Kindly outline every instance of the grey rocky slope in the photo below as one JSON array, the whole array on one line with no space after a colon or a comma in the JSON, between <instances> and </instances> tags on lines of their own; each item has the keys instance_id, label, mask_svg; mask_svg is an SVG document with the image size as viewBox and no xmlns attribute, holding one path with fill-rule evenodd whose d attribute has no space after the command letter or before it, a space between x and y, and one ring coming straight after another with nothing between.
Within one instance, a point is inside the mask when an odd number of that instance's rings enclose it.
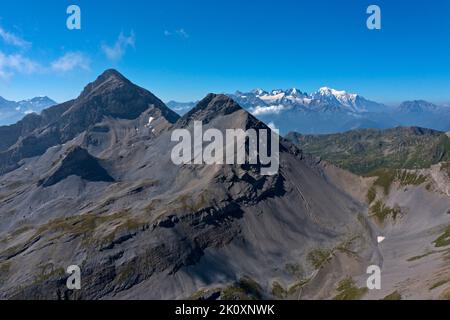
<instances>
[{"instance_id":1,"label":"grey rocky slope","mask_svg":"<svg viewBox=\"0 0 450 320\"><path fill-rule=\"evenodd\" d=\"M227 96L210 94L190 112L181 118L167 110L154 96L132 85L117 72L109 71L86 89L80 98L47 112L54 115L52 127L64 138L33 157L22 157L15 168L3 173L0 179L0 298L51 299L156 299L201 297L228 298L282 298L297 299L332 298L340 293L336 290L342 281L354 281L354 285L362 288L365 282L367 265L384 265L383 253L377 242L381 227L369 216L368 205L344 183L355 178L341 179L337 168L324 165L283 139L280 144L280 172L274 176L261 176L259 166L241 165L174 165L170 157L173 146L170 135L174 129L186 128L192 132L193 122L202 120L206 128L216 128L222 131L228 128L268 128ZM74 292L66 289L64 268L75 263L82 268L82 290ZM48 128L39 118L37 128ZM107 98L103 97L100 88L106 88ZM92 167L102 174L92 176ZM385 290L389 290L397 284L394 280ZM128 100L122 97L124 85ZM431 297L437 297L442 293L435 291Z\"/></svg>"},{"instance_id":2,"label":"grey rocky slope","mask_svg":"<svg viewBox=\"0 0 450 320\"><path fill-rule=\"evenodd\" d=\"M426 169L387 171L379 177L360 177L328 164L323 163L328 178L355 198L367 203L369 208L368 214L371 220L377 225L376 232L386 239L378 245L382 256L382 281L381 290L368 291L363 298L370 299L381 299L385 297L407 299L449 299L450 284L450 173L447 163L441 163Z\"/></svg>"}]
</instances>

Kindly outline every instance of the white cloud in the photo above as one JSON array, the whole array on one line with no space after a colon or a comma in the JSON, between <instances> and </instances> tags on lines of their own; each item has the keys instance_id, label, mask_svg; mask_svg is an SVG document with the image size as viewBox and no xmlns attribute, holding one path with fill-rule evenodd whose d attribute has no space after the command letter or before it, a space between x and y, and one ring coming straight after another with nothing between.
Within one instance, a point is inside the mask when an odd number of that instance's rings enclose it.
<instances>
[{"instance_id":1,"label":"white cloud","mask_svg":"<svg viewBox=\"0 0 450 320\"><path fill-rule=\"evenodd\" d=\"M177 30L173 31L166 30L164 31L164 35L167 36L177 35L178 36L186 39L190 37L190 35L182 28Z\"/></svg>"},{"instance_id":2,"label":"white cloud","mask_svg":"<svg viewBox=\"0 0 450 320\"><path fill-rule=\"evenodd\" d=\"M108 59L112 61L119 61L125 54L128 47L135 47L135 37L134 32L131 32L129 36L125 36L122 31L118 38L113 46L104 45L102 46L102 50L105 54Z\"/></svg>"},{"instance_id":3,"label":"white cloud","mask_svg":"<svg viewBox=\"0 0 450 320\"><path fill-rule=\"evenodd\" d=\"M76 69L90 70L90 59L83 54L79 52L69 52L64 55L55 61L51 63L51 69L55 71L62 72L67 72Z\"/></svg>"},{"instance_id":4,"label":"white cloud","mask_svg":"<svg viewBox=\"0 0 450 320\"><path fill-rule=\"evenodd\" d=\"M7 79L14 75L16 73L27 74L31 74L39 70L40 68L39 64L32 60L20 54L6 54L0 51L0 78Z\"/></svg>"},{"instance_id":5,"label":"white cloud","mask_svg":"<svg viewBox=\"0 0 450 320\"><path fill-rule=\"evenodd\" d=\"M31 47L31 42L29 42L7 31L1 27L0 28L0 38L7 44L26 49L27 48Z\"/></svg>"},{"instance_id":6,"label":"white cloud","mask_svg":"<svg viewBox=\"0 0 450 320\"><path fill-rule=\"evenodd\" d=\"M278 114L282 112L283 111L290 109L290 108L283 105L273 105L269 106L255 106L257 107L251 109L250 111L252 115L256 116L274 114Z\"/></svg>"},{"instance_id":7,"label":"white cloud","mask_svg":"<svg viewBox=\"0 0 450 320\"><path fill-rule=\"evenodd\" d=\"M270 122L268 125L269 128L273 131L278 130L278 129L274 122Z\"/></svg>"},{"instance_id":8,"label":"white cloud","mask_svg":"<svg viewBox=\"0 0 450 320\"><path fill-rule=\"evenodd\" d=\"M180 29L175 32L180 36L184 38L189 38L189 34L183 29Z\"/></svg>"}]
</instances>

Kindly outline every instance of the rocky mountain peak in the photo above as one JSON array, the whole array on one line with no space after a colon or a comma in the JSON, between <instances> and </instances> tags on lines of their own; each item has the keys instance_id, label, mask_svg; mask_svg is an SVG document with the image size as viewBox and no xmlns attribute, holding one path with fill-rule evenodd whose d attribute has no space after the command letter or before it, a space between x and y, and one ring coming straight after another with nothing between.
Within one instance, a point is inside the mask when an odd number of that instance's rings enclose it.
<instances>
[{"instance_id":1,"label":"rocky mountain peak","mask_svg":"<svg viewBox=\"0 0 450 320\"><path fill-rule=\"evenodd\" d=\"M196 105L193 109L180 119L179 125L183 126L194 120L198 121L202 121L206 123L217 116L221 116L230 114L243 109L231 98L223 94L216 94L210 93Z\"/></svg>"},{"instance_id":2,"label":"rocky mountain peak","mask_svg":"<svg viewBox=\"0 0 450 320\"><path fill-rule=\"evenodd\" d=\"M163 102L150 92L134 84L115 70L107 70L94 81L88 85L77 99L51 107L43 111L41 116L29 117L15 125L8 127L0 127L0 131L7 138L5 143L0 143L0 173L8 172L18 167L21 159L41 155L49 148L55 145L68 142L92 126L103 121L109 117L118 119L131 120L136 119L145 112L155 118L164 118L168 125L173 124L179 119L178 115L167 107Z\"/></svg>"},{"instance_id":3,"label":"rocky mountain peak","mask_svg":"<svg viewBox=\"0 0 450 320\"><path fill-rule=\"evenodd\" d=\"M80 96L81 97L86 97L90 95L97 94L102 94L113 91L119 88L126 86L133 86L133 84L120 73L114 69L109 69L104 72L93 82L87 85L84 89Z\"/></svg>"},{"instance_id":4,"label":"rocky mountain peak","mask_svg":"<svg viewBox=\"0 0 450 320\"><path fill-rule=\"evenodd\" d=\"M166 118L168 122L175 123L179 116L167 107L163 102L150 92L134 84L117 71L113 69L109 69L103 73L93 82L87 85L81 94L75 101L73 105L67 113L75 115L71 121L92 123L100 121L102 117L107 116L124 119L135 119L143 112L152 107L159 113Z\"/></svg>"}]
</instances>

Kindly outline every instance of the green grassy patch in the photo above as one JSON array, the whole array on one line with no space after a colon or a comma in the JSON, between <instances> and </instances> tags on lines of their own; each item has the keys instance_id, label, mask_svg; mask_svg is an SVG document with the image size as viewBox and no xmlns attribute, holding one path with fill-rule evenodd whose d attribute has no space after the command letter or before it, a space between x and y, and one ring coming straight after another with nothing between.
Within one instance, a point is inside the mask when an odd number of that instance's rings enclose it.
<instances>
[{"instance_id":1,"label":"green grassy patch","mask_svg":"<svg viewBox=\"0 0 450 320\"><path fill-rule=\"evenodd\" d=\"M445 162L441 164L441 170L447 173L447 174L450 179L450 162Z\"/></svg>"},{"instance_id":2,"label":"green grassy patch","mask_svg":"<svg viewBox=\"0 0 450 320\"><path fill-rule=\"evenodd\" d=\"M383 300L402 300L402 298L401 294L397 291L396 291L392 293L383 298Z\"/></svg>"},{"instance_id":3,"label":"green grassy patch","mask_svg":"<svg viewBox=\"0 0 450 320\"><path fill-rule=\"evenodd\" d=\"M285 269L288 274L294 277L299 279L302 278L303 274L303 270L301 266L299 264L289 263L285 265Z\"/></svg>"},{"instance_id":4,"label":"green grassy patch","mask_svg":"<svg viewBox=\"0 0 450 320\"><path fill-rule=\"evenodd\" d=\"M450 245L450 226L446 226L448 227L444 230L444 232L439 238L434 241L435 246L438 247L445 247L449 245Z\"/></svg>"},{"instance_id":5,"label":"green grassy patch","mask_svg":"<svg viewBox=\"0 0 450 320\"><path fill-rule=\"evenodd\" d=\"M446 300L450 300L450 287L446 288L442 294L441 293L440 299Z\"/></svg>"},{"instance_id":6,"label":"green grassy patch","mask_svg":"<svg viewBox=\"0 0 450 320\"><path fill-rule=\"evenodd\" d=\"M390 188L395 179L396 175L396 174L395 170L383 169L381 169L376 171L369 175L369 176L373 176L377 177L377 178L374 183L375 186L377 186L381 187L384 191L385 195L389 194Z\"/></svg>"},{"instance_id":7,"label":"green grassy patch","mask_svg":"<svg viewBox=\"0 0 450 320\"><path fill-rule=\"evenodd\" d=\"M402 211L398 208L391 208L387 206L381 201L377 201L370 209L370 213L372 217L373 216L377 218L377 219L380 223L384 223L387 218L390 217L395 221L400 213Z\"/></svg>"},{"instance_id":8,"label":"green grassy patch","mask_svg":"<svg viewBox=\"0 0 450 320\"><path fill-rule=\"evenodd\" d=\"M436 251L432 251L425 253L425 254L412 257L406 260L409 262L411 262L419 260L428 256L432 254L437 253Z\"/></svg>"},{"instance_id":9,"label":"green grassy patch","mask_svg":"<svg viewBox=\"0 0 450 320\"><path fill-rule=\"evenodd\" d=\"M60 232L65 234L76 235L80 235L94 231L97 227L104 223L114 221L123 217L129 213L125 210L110 215L106 215L88 214L55 219L46 224L42 225L38 228L38 234L42 234L46 232Z\"/></svg>"},{"instance_id":10,"label":"green grassy patch","mask_svg":"<svg viewBox=\"0 0 450 320\"><path fill-rule=\"evenodd\" d=\"M389 169L379 169L367 175L373 177L377 177L374 183L374 186L378 186L382 188L385 194L388 195L391 187L394 182L398 181L402 187L403 186L416 185L414 186L420 185L426 182L427 180L426 176L416 174L416 173L405 170ZM370 196L374 198L372 201L376 198L372 195ZM368 193L368 199L370 199Z\"/></svg>"},{"instance_id":11,"label":"green grassy patch","mask_svg":"<svg viewBox=\"0 0 450 320\"><path fill-rule=\"evenodd\" d=\"M442 286L448 283L449 281L450 283L450 279L445 279L447 280L442 280L435 283L429 288L430 291L437 288Z\"/></svg>"},{"instance_id":12,"label":"green grassy patch","mask_svg":"<svg viewBox=\"0 0 450 320\"><path fill-rule=\"evenodd\" d=\"M155 210L162 205L162 200L160 199L154 199L150 201L150 202L144 209L145 212L150 213Z\"/></svg>"},{"instance_id":13,"label":"green grassy patch","mask_svg":"<svg viewBox=\"0 0 450 320\"><path fill-rule=\"evenodd\" d=\"M258 283L252 279L248 277L244 277L242 278L241 278L238 284L240 288L242 288L246 293L251 295L257 298L257 299L261 299L262 297L262 289Z\"/></svg>"},{"instance_id":14,"label":"green grassy patch","mask_svg":"<svg viewBox=\"0 0 450 320\"><path fill-rule=\"evenodd\" d=\"M330 250L319 249L315 249L308 254L307 258L308 260L315 269L320 269L324 263L328 261L331 257L332 251Z\"/></svg>"},{"instance_id":15,"label":"green grassy patch","mask_svg":"<svg viewBox=\"0 0 450 320\"><path fill-rule=\"evenodd\" d=\"M188 300L203 300L209 296L210 296L215 293L220 292L220 289L216 289L218 288L214 289L200 289L189 297Z\"/></svg>"},{"instance_id":16,"label":"green grassy patch","mask_svg":"<svg viewBox=\"0 0 450 320\"><path fill-rule=\"evenodd\" d=\"M376 189L373 185L368 191L367 196L367 198L369 205L373 203L373 202L376 198L377 192L376 194Z\"/></svg>"},{"instance_id":17,"label":"green grassy patch","mask_svg":"<svg viewBox=\"0 0 450 320\"><path fill-rule=\"evenodd\" d=\"M8 275L11 269L11 262L7 261L0 263L0 284L2 284L8 279Z\"/></svg>"},{"instance_id":18,"label":"green grassy patch","mask_svg":"<svg viewBox=\"0 0 450 320\"><path fill-rule=\"evenodd\" d=\"M66 273L65 272L64 268L60 267L56 267L55 265L51 263L47 263L47 264L39 266L40 272L37 277L35 283L42 283L50 279L55 278L60 278L64 277Z\"/></svg>"},{"instance_id":19,"label":"green grassy patch","mask_svg":"<svg viewBox=\"0 0 450 320\"><path fill-rule=\"evenodd\" d=\"M204 189L200 194L195 196L187 194L179 195L175 200L170 203L175 209L184 213L188 212L189 213L193 213L198 212L206 208L210 205L211 197L208 191Z\"/></svg>"},{"instance_id":20,"label":"green grassy patch","mask_svg":"<svg viewBox=\"0 0 450 320\"><path fill-rule=\"evenodd\" d=\"M397 171L397 178L400 182L401 187L402 186L407 186L411 185L416 186L421 185L427 181L427 180L426 176L421 175L411 172L406 171L408 170L399 170L401 171Z\"/></svg>"},{"instance_id":21,"label":"green grassy patch","mask_svg":"<svg viewBox=\"0 0 450 320\"><path fill-rule=\"evenodd\" d=\"M288 292L284 289L282 285L275 281L272 285L272 294L275 298L280 299L285 299L287 296Z\"/></svg>"},{"instance_id":22,"label":"green grassy patch","mask_svg":"<svg viewBox=\"0 0 450 320\"><path fill-rule=\"evenodd\" d=\"M7 261L0 263L0 274L8 273L10 269L11 265L11 262Z\"/></svg>"},{"instance_id":23,"label":"green grassy patch","mask_svg":"<svg viewBox=\"0 0 450 320\"><path fill-rule=\"evenodd\" d=\"M355 283L351 278L347 278L339 283L337 289L338 294L334 297L334 300L359 300L367 293L368 289L366 288L358 288Z\"/></svg>"},{"instance_id":24,"label":"green grassy patch","mask_svg":"<svg viewBox=\"0 0 450 320\"><path fill-rule=\"evenodd\" d=\"M252 296L247 295L245 291L243 289L236 286L232 286L225 288L222 292L221 296L221 300L229 301L232 300L256 300L251 297Z\"/></svg>"},{"instance_id":25,"label":"green grassy patch","mask_svg":"<svg viewBox=\"0 0 450 320\"><path fill-rule=\"evenodd\" d=\"M312 279L303 279L290 286L287 292L289 296L290 296L296 293L297 292L311 280Z\"/></svg>"},{"instance_id":26,"label":"green grassy patch","mask_svg":"<svg viewBox=\"0 0 450 320\"><path fill-rule=\"evenodd\" d=\"M235 284L226 288L222 291L221 300L262 300L262 290L259 284L255 282L255 281L248 277L243 277Z\"/></svg>"},{"instance_id":27,"label":"green grassy patch","mask_svg":"<svg viewBox=\"0 0 450 320\"><path fill-rule=\"evenodd\" d=\"M68 236L81 237L85 244L100 244L113 240L117 232L126 231L137 231L145 227L146 223L137 220L131 216L130 211L126 209L127 210L121 210L108 215L92 214L87 214L56 219L38 227L35 236L40 236L44 234L54 235L52 240L56 240L64 236ZM100 237L94 236L96 231L109 226L111 230L109 233L105 233Z\"/></svg>"},{"instance_id":28,"label":"green grassy patch","mask_svg":"<svg viewBox=\"0 0 450 320\"><path fill-rule=\"evenodd\" d=\"M334 249L350 255L356 255L356 252L352 251L351 249L354 242L356 240L360 238L360 236L355 236L341 243Z\"/></svg>"}]
</instances>

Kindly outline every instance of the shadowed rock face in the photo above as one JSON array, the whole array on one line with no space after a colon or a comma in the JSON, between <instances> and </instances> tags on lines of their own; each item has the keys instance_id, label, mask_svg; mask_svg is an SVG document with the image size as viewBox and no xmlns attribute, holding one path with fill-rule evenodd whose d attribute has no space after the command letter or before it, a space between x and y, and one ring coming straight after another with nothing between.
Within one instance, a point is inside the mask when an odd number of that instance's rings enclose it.
<instances>
[{"instance_id":1,"label":"shadowed rock face","mask_svg":"<svg viewBox=\"0 0 450 320\"><path fill-rule=\"evenodd\" d=\"M72 175L78 176L85 180L94 182L98 181L109 182L113 182L114 180L100 164L97 159L93 157L84 149L79 147L74 147L62 161L58 169L49 177L42 182L42 187L48 187L54 185Z\"/></svg>"},{"instance_id":2,"label":"shadowed rock face","mask_svg":"<svg viewBox=\"0 0 450 320\"><path fill-rule=\"evenodd\" d=\"M209 290L215 289L213 296L224 298L230 290L239 295L255 294L241 291L241 282L257 283L257 298L273 298L273 282L281 283L287 298L333 298L338 283L350 276L360 283L364 280L367 264L383 265L383 257L376 241L379 230L368 215L367 205L356 200L333 180L340 174L328 174L333 168L324 170L320 162L305 154L284 139L280 139L280 172L273 176L262 176L257 165L174 165L171 160L171 152L176 143L170 140L174 129L183 128L193 132L193 121L203 121L204 129L214 128L223 132L227 129L267 128L227 96L210 94L180 120L162 107L156 109L153 104L137 116L139 108L133 111L133 118L121 115L122 110L100 94L118 90L130 83L113 72L108 72L86 88L79 100L104 102L91 104L88 110L72 101L66 104L62 113L57 109L50 109L42 116L58 120L73 112L82 117L83 112L108 113L96 123L83 130L64 143L58 142L38 156L24 159L22 166L0 177L0 298L45 299L160 299L210 296ZM66 289L64 270L74 263L82 268L82 290L75 292ZM81 131L83 121L71 118ZM126 105L136 105L131 99Z\"/></svg>"}]
</instances>

